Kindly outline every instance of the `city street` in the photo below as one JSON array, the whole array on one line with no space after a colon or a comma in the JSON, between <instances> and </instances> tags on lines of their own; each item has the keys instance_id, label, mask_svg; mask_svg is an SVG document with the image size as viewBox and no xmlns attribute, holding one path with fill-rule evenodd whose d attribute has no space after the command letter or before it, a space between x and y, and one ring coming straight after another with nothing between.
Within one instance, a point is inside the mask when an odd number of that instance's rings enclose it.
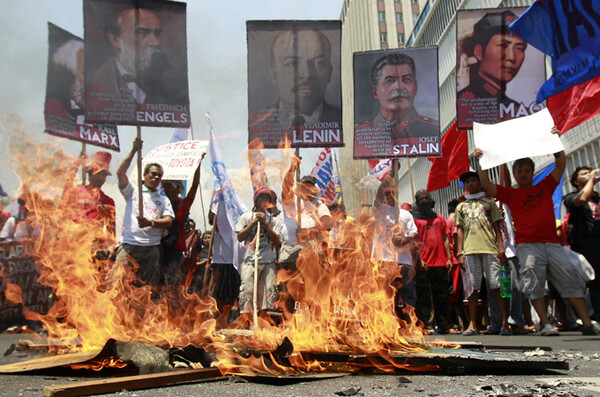
<instances>
[{"instance_id":1,"label":"city street","mask_svg":"<svg viewBox=\"0 0 600 397\"><path fill-rule=\"evenodd\" d=\"M370 371L361 374L319 379L292 379L261 378L252 380L232 377L221 380L142 390L123 391L112 394L120 396L198 396L202 395L221 396L325 396L346 395L369 396L564 396L600 396L600 337L584 337L578 332L563 332L559 337L542 337L536 334L523 336L500 336L484 335L472 337L446 336L447 341L478 342L486 345L531 346L530 350L495 350L491 353L522 359L526 356L555 358L568 361L570 369L530 373L523 371L511 371L510 365L500 364L498 370L468 370L463 374L404 372L387 375L375 374ZM2 385L1 396L41 396L45 386L96 380L108 376L101 372L93 376L82 376L76 371L53 371L30 374L0 375ZM0 349L3 354L11 345L27 335L1 334L0 339ZM0 358L0 365L24 360L26 353L15 351ZM538 347L551 347L552 351L542 350Z\"/></svg>"}]
</instances>

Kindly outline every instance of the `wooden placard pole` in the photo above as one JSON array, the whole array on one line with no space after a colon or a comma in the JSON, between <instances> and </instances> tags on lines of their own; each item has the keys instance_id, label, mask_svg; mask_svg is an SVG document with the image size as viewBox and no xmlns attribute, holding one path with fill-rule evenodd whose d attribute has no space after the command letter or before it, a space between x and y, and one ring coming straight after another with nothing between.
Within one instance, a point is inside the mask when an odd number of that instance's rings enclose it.
<instances>
[{"instance_id":1,"label":"wooden placard pole","mask_svg":"<svg viewBox=\"0 0 600 397\"><path fill-rule=\"evenodd\" d=\"M398 183L399 180L398 175L399 165L399 161L396 157L392 161L392 171L394 182L394 207L395 223L397 223L399 218L399 199L398 201L399 196Z\"/></svg>"},{"instance_id":2,"label":"wooden placard pole","mask_svg":"<svg viewBox=\"0 0 600 397\"><path fill-rule=\"evenodd\" d=\"M258 265L260 249L260 237L261 227L260 220L257 224L257 231L255 240L254 265L253 295L253 329L256 330L258 329L258 275Z\"/></svg>"},{"instance_id":3,"label":"wooden placard pole","mask_svg":"<svg viewBox=\"0 0 600 397\"><path fill-rule=\"evenodd\" d=\"M82 167L81 171L82 173L82 186L85 186L86 184L86 164L83 164ZM86 143L84 142L82 142L82 148L80 156L83 157L87 156L86 155Z\"/></svg>"},{"instance_id":4,"label":"wooden placard pole","mask_svg":"<svg viewBox=\"0 0 600 397\"><path fill-rule=\"evenodd\" d=\"M142 183L142 151L140 146L137 155L137 171L138 177L137 181L138 191L138 200L139 216L143 218L143 206ZM141 142L141 126L137 124L137 139Z\"/></svg>"},{"instance_id":5,"label":"wooden placard pole","mask_svg":"<svg viewBox=\"0 0 600 397\"><path fill-rule=\"evenodd\" d=\"M414 199L415 193L413 180L412 171L410 160L410 158L407 158L407 160L409 175L410 183L412 196Z\"/></svg>"},{"instance_id":6,"label":"wooden placard pole","mask_svg":"<svg viewBox=\"0 0 600 397\"><path fill-rule=\"evenodd\" d=\"M296 198L297 218L298 229L302 229L301 220L302 204L301 199L298 195ZM296 179L297 185L300 181L300 169L299 165L296 171ZM300 156L299 147L295 147L295 156L299 158L300 158Z\"/></svg>"},{"instance_id":7,"label":"wooden placard pole","mask_svg":"<svg viewBox=\"0 0 600 397\"><path fill-rule=\"evenodd\" d=\"M217 223L217 219L216 214L213 223L209 243L206 262L204 275L203 278L203 282L201 292L201 296L205 296L210 293L210 287L209 283L212 278L210 278L209 273L210 269L212 265L212 250Z\"/></svg>"}]
</instances>

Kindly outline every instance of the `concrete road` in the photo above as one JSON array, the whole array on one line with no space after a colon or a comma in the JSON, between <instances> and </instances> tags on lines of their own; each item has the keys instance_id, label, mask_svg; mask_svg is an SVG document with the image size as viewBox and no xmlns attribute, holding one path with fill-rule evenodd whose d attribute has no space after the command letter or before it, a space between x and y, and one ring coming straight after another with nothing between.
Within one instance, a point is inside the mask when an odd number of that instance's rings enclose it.
<instances>
[{"instance_id":1,"label":"concrete road","mask_svg":"<svg viewBox=\"0 0 600 397\"><path fill-rule=\"evenodd\" d=\"M446 336L447 341L479 342L488 345L530 346L532 351L541 346L552 346L552 351L539 351L535 353L569 361L570 369L536 374L498 370L481 372L473 371L460 375L449 375L443 372L437 373L406 372L389 375L360 374L281 385L253 382L238 378L152 389L117 392L111 395L136 397L149 396L256 396L266 397L303 396L335 396L339 394L363 396L421 396L425 397L484 396L600 396L600 337L583 336L578 332L563 332L559 337L542 337L535 334L522 336L500 336L484 335L472 337ZM98 378L83 377L76 370L66 373L54 372L13 375L0 374L0 396L42 396L44 387L48 385L69 384ZM11 344L28 335L1 334L0 339L0 353L7 351ZM23 352L13 352L7 356L0 355L0 365L25 359ZM517 355L525 355L524 352L513 353Z\"/></svg>"}]
</instances>

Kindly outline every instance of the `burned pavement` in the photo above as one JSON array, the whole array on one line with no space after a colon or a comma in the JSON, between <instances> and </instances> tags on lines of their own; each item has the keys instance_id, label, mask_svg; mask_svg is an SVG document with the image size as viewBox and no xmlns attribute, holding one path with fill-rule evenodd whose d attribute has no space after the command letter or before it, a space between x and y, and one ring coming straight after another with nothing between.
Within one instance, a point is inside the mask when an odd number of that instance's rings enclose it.
<instances>
[{"instance_id":1,"label":"burned pavement","mask_svg":"<svg viewBox=\"0 0 600 397\"><path fill-rule=\"evenodd\" d=\"M445 336L446 340L462 343L472 352L483 352L521 360L541 357L567 362L569 369L555 370L514 370L510 362L498 362L496 366L485 368L480 367L427 369L398 370L386 375L372 367L364 369L353 375L336 373L271 376L241 377L236 375L223 377L217 376L212 372L206 381L194 374L194 370L182 371L190 375L180 379L178 384L156 386L151 382L138 379L133 388L140 390L118 391L111 395L128 396L154 396L159 395L182 396L210 395L229 396L250 395L273 396L303 396L307 395L324 396L347 395L382 396L408 395L427 396L443 396L447 394L461 396L600 396L600 354L597 337L582 338L577 332L563 332L560 336L551 338L532 335L506 337L502 336L484 335L475 337ZM92 388L86 394L82 394L78 384L103 381L115 382L124 377L136 376L139 371L134 365L124 369L107 369L97 372L90 370L55 369L33 371L19 374L1 374L3 389L0 395L13 396L39 396L51 391L58 393L48 395L101 395ZM39 351L35 353L17 348L19 340L31 338L28 334L1 334L0 339L0 350L5 354L0 359L2 365L22 361L33 356L48 356L47 352ZM56 385L69 386L81 394L58 394L61 388ZM44 339L40 339L38 347L43 345ZM127 383L121 389L127 389Z\"/></svg>"}]
</instances>

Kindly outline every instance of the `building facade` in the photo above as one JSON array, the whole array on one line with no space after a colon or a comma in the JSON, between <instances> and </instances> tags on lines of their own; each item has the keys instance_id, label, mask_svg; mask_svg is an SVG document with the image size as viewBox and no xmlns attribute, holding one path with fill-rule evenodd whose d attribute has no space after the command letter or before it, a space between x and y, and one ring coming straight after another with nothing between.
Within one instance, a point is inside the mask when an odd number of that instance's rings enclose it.
<instances>
[{"instance_id":1,"label":"building facade","mask_svg":"<svg viewBox=\"0 0 600 397\"><path fill-rule=\"evenodd\" d=\"M346 147L339 149L339 158L342 182L344 190L344 200L347 210L352 213L358 211L361 205L372 203L375 191L355 189L355 185L370 170L367 160L353 160L354 107L353 64L353 53L356 52L396 48L403 48L407 38L420 18L423 10L428 0L344 0L341 13L342 27L342 83L343 91L342 104L343 110L344 140ZM406 169L406 160L402 160L401 165L401 170Z\"/></svg>"},{"instance_id":2,"label":"building facade","mask_svg":"<svg viewBox=\"0 0 600 397\"><path fill-rule=\"evenodd\" d=\"M352 54L356 52L381 49L409 47L438 46L438 66L440 126L443 135L456 120L456 10L514 7L528 7L534 0L345 0L341 11L342 29L342 70L344 125L346 147L339 150L339 156L346 207L351 211L357 211L361 205L371 203L374 191L363 191L355 188L355 184L370 170L366 160L353 160L354 103ZM564 193L573 190L569 182L570 175L578 165L587 165L594 169L600 166L600 117L596 117L566 133L562 138L568 159L563 186ZM400 160L399 185L399 202L413 203L415 191L426 187L431 164L426 158ZM432 193L437 203L437 209L442 213L447 213L447 202L464 193L456 180L451 182L449 187ZM534 157L537 172L554 162L553 155ZM472 130L469 130L469 151L474 150ZM491 169L492 180L497 177L497 169Z\"/></svg>"}]
</instances>

